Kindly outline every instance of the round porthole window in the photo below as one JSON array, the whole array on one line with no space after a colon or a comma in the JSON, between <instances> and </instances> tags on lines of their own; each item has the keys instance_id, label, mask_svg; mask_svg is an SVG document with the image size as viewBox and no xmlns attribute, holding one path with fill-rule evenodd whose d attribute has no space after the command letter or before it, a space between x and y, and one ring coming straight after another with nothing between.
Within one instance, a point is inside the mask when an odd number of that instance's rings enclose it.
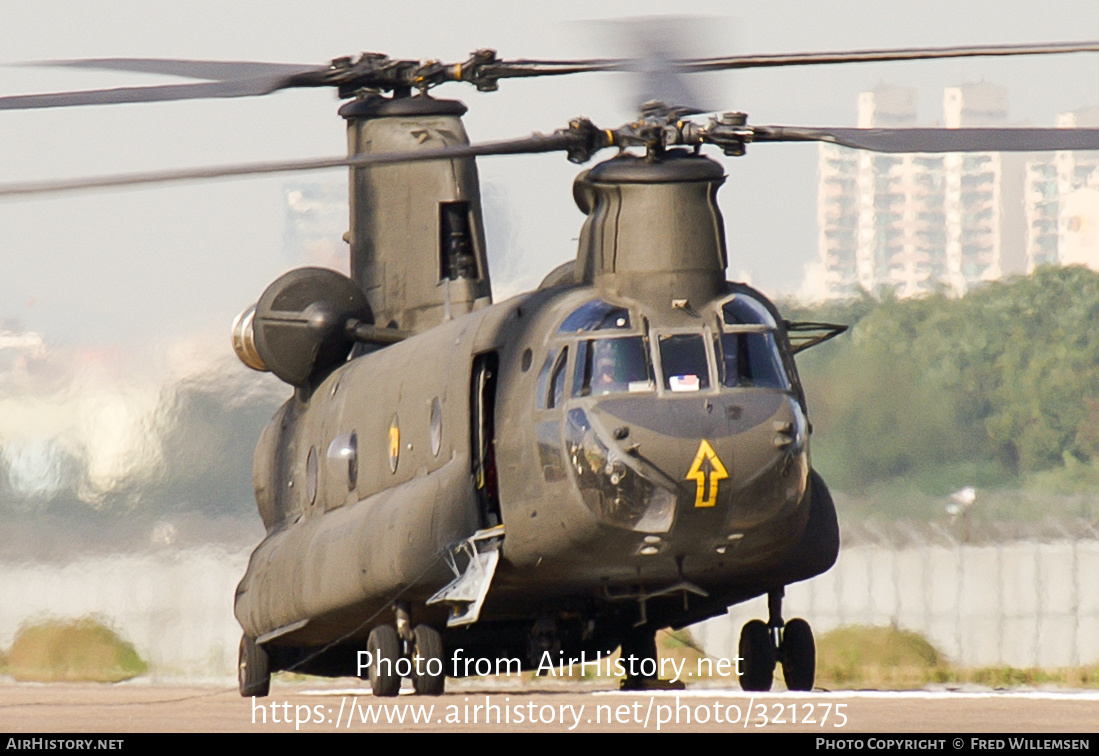
<instances>
[{"instance_id":1,"label":"round porthole window","mask_svg":"<svg viewBox=\"0 0 1099 756\"><path fill-rule=\"evenodd\" d=\"M327 453L327 472L333 479L345 481L349 490L353 490L357 484L357 436L354 431L337 437L330 443Z\"/></svg>"}]
</instances>

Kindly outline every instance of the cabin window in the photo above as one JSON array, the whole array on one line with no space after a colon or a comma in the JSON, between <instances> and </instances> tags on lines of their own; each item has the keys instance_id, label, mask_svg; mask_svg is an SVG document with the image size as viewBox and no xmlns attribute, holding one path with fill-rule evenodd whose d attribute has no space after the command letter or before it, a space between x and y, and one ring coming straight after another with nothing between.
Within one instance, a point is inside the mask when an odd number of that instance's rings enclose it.
<instances>
[{"instance_id":1,"label":"cabin window","mask_svg":"<svg viewBox=\"0 0 1099 756\"><path fill-rule=\"evenodd\" d=\"M431 448L433 456L438 456L441 447L442 437L442 413L441 404L439 398L434 397L431 405L430 422L430 434Z\"/></svg>"},{"instance_id":2,"label":"cabin window","mask_svg":"<svg viewBox=\"0 0 1099 756\"><path fill-rule=\"evenodd\" d=\"M357 434L354 431L337 436L329 445L326 454L326 469L329 476L334 480L344 480L349 491L356 487L358 470L357 457ZM337 504L333 502L330 507Z\"/></svg>"},{"instance_id":3,"label":"cabin window","mask_svg":"<svg viewBox=\"0 0 1099 756\"><path fill-rule=\"evenodd\" d=\"M315 504L318 488L318 471L317 452L315 446L311 446L308 452L306 470L306 496L309 506Z\"/></svg>"}]
</instances>

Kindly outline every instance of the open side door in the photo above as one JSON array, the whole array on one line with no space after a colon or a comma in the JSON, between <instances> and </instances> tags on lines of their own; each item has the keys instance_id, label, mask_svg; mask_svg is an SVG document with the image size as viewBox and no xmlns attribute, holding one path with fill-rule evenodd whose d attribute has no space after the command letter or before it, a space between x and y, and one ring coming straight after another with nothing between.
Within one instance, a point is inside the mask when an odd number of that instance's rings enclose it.
<instances>
[{"instance_id":1,"label":"open side door","mask_svg":"<svg viewBox=\"0 0 1099 756\"><path fill-rule=\"evenodd\" d=\"M498 356L495 351L474 356L471 384L471 446L472 472L478 500L481 529L492 528L502 523L498 492L498 479L495 455L495 406L498 366Z\"/></svg>"}]
</instances>

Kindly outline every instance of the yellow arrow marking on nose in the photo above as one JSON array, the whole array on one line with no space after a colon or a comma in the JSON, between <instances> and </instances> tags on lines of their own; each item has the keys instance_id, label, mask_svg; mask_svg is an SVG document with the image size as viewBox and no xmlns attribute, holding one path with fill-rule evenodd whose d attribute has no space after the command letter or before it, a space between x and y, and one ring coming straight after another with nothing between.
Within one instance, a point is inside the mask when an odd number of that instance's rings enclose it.
<instances>
[{"instance_id":1,"label":"yellow arrow marking on nose","mask_svg":"<svg viewBox=\"0 0 1099 756\"><path fill-rule=\"evenodd\" d=\"M697 453L685 479L690 480L695 480L697 485L695 507L699 508L712 507L716 504L719 480L729 477L726 469L709 443L704 438L700 443ZM708 461L708 469L704 471L702 466Z\"/></svg>"}]
</instances>

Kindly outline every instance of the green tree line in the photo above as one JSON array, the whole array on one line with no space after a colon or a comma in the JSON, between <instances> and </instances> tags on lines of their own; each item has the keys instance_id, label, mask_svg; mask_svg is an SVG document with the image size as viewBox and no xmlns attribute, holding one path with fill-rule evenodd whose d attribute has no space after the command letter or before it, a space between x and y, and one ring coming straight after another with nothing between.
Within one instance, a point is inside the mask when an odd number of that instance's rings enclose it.
<instances>
[{"instance_id":1,"label":"green tree line","mask_svg":"<svg viewBox=\"0 0 1099 756\"><path fill-rule=\"evenodd\" d=\"M960 299L939 295L907 300L864 298L812 308L786 308L784 314L792 320L826 320L853 325L849 332L798 357L814 429L814 462L840 489L853 490L900 478L910 479L939 494L964 485L1002 486L1045 471L1068 470L1099 490L1099 274L1081 267L1039 269L1031 276L983 285Z\"/></svg>"}]
</instances>

